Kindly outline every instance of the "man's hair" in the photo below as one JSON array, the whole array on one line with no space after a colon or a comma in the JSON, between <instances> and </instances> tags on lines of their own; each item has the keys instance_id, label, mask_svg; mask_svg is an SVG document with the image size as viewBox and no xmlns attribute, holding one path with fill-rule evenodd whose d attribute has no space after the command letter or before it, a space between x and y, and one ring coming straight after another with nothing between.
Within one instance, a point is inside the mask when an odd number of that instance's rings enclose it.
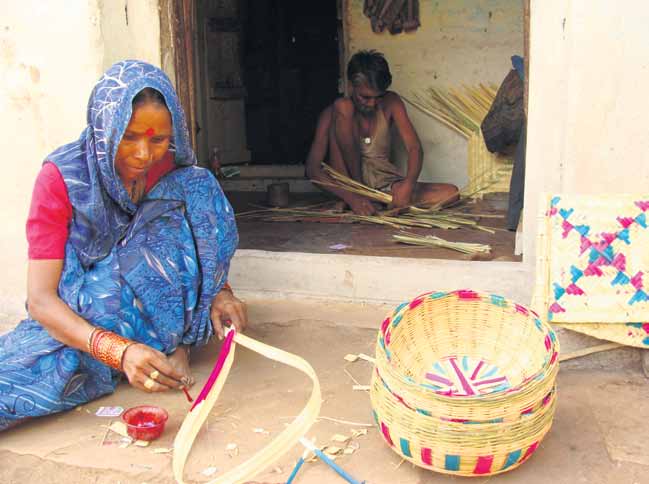
<instances>
[{"instance_id":1,"label":"man's hair","mask_svg":"<svg viewBox=\"0 0 649 484\"><path fill-rule=\"evenodd\" d=\"M388 64L383 54L374 50L361 50L354 54L349 61L347 68L347 79L355 86L365 84L371 88L381 91L386 91L392 82L392 78Z\"/></svg>"}]
</instances>

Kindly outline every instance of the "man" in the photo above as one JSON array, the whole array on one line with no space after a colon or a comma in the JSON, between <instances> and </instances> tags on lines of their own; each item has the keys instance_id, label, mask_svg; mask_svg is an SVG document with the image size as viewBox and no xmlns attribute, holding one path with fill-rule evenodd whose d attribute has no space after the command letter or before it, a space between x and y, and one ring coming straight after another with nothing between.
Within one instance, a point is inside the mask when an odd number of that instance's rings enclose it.
<instances>
[{"instance_id":1,"label":"man","mask_svg":"<svg viewBox=\"0 0 649 484\"><path fill-rule=\"evenodd\" d=\"M314 181L331 182L320 166L329 151L329 164L336 170L371 187L391 194L393 198L392 207L401 208L412 204L427 205L452 202L458 198L458 190L455 185L417 182L422 166L423 151L417 134L408 116L403 102L397 93L387 90L392 80L388 64L383 55L375 51L359 51L350 59L347 69L347 77L351 94L349 98L340 98L320 114L315 135L306 163L307 176ZM362 215L370 215L376 212L376 207L365 197L335 187L324 187L346 202L355 213ZM402 175L390 160L391 142L390 127L394 124L406 148L408 156L406 175Z\"/></svg>"}]
</instances>

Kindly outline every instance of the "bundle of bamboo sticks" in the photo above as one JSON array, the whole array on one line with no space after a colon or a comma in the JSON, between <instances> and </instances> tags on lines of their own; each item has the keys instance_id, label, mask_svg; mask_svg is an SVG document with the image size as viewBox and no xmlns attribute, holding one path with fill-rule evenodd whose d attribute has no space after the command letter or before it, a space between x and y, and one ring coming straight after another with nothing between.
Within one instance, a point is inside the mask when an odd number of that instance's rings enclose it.
<instances>
[{"instance_id":1,"label":"bundle of bamboo sticks","mask_svg":"<svg viewBox=\"0 0 649 484\"><path fill-rule=\"evenodd\" d=\"M404 97L405 100L426 114L432 117L468 140L468 168L469 182L464 191L471 193L473 198L481 198L485 193L498 192L508 192L512 169L512 159L492 154L486 148L480 127L492 104L497 92L496 86L488 86L481 83L474 87L464 86L460 89L450 89L446 91L440 88L430 87L423 93L414 93L412 98Z\"/></svg>"},{"instance_id":2,"label":"bundle of bamboo sticks","mask_svg":"<svg viewBox=\"0 0 649 484\"><path fill-rule=\"evenodd\" d=\"M387 210L371 216L358 215L351 212L343 212L323 209L317 206L288 208L271 208L254 210L236 214L237 220L250 219L278 222L285 222L319 220L329 220L339 222L356 222L383 225L398 229L426 228L457 229L464 227L472 228L494 234L494 229L480 225L476 219L483 218L503 217L498 215L461 213L442 208L443 202L432 207L422 207L414 206L406 207L403 211ZM330 182L313 182L326 186L330 186L346 190L384 204L390 204L393 197L389 194L369 187L344 175L323 163L322 168L329 178ZM424 236L403 232L398 236L394 236L397 241L413 245L441 247L465 253L475 254L490 251L490 245L476 244L449 241L435 236Z\"/></svg>"},{"instance_id":3,"label":"bundle of bamboo sticks","mask_svg":"<svg viewBox=\"0 0 649 484\"><path fill-rule=\"evenodd\" d=\"M406 98L407 101L425 113L436 119L466 138L469 139L473 133L480 130L480 125L487 114L495 97L497 90L494 86L487 86L482 83L475 87L463 86L463 90L450 89L446 92L439 88L431 87L426 90L424 94L414 93L413 99Z\"/></svg>"},{"instance_id":4,"label":"bundle of bamboo sticks","mask_svg":"<svg viewBox=\"0 0 649 484\"><path fill-rule=\"evenodd\" d=\"M325 163L320 164L324 172L331 178L332 182L324 182L316 180L312 180L313 183L325 186L331 186L341 188L352 193L358 194L370 199L386 204L390 204L392 201L392 195L370 187L351 178L350 178L335 170Z\"/></svg>"},{"instance_id":5,"label":"bundle of bamboo sticks","mask_svg":"<svg viewBox=\"0 0 649 484\"><path fill-rule=\"evenodd\" d=\"M472 255L483 253L489 253L491 249L490 245L483 244L460 242L453 242L431 235L424 236L405 232L400 232L402 233L393 235L394 239L401 243L418 246L437 247L441 247Z\"/></svg>"},{"instance_id":6,"label":"bundle of bamboo sticks","mask_svg":"<svg viewBox=\"0 0 649 484\"><path fill-rule=\"evenodd\" d=\"M330 178L332 182L325 182L314 180L312 182L320 185L341 188L352 193L358 194L375 201L388 205L392 203L392 195L370 187L350 178L335 170L325 163L322 163L323 170ZM415 205L406 208L411 213L426 213L435 212L441 210L449 200L443 200L432 206L428 205L422 207Z\"/></svg>"}]
</instances>

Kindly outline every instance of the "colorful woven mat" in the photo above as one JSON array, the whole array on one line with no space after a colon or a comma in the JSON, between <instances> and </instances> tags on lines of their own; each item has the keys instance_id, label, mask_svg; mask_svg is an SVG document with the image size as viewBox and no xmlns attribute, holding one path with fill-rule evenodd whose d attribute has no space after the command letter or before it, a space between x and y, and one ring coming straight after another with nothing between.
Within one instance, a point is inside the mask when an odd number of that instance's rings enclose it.
<instances>
[{"instance_id":1,"label":"colorful woven mat","mask_svg":"<svg viewBox=\"0 0 649 484\"><path fill-rule=\"evenodd\" d=\"M649 347L649 280L644 280L649 268L649 195L625 195L607 196L585 195L562 195L548 197L543 206L539 230L537 275L534 308L551 323L598 338L638 347Z\"/></svg>"}]
</instances>

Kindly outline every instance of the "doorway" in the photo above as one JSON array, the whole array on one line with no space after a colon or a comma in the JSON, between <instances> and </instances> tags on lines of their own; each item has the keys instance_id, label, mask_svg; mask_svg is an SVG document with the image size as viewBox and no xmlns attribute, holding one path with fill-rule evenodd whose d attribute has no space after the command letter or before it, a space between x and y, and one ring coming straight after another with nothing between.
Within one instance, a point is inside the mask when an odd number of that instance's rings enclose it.
<instances>
[{"instance_id":1,"label":"doorway","mask_svg":"<svg viewBox=\"0 0 649 484\"><path fill-rule=\"evenodd\" d=\"M215 146L220 150L222 165L237 164L239 176L221 181L237 213L258 209L266 204L266 187L277 181L290 182L292 206L315 206L328 199L304 178L303 163L311 141L319 112L340 94L344 72L340 66L347 61L344 47L377 49L387 53L402 85L396 87L403 93L437 77L439 70L448 83L460 85L477 73L488 75L478 80L499 81L505 72L494 74L491 65L484 61L486 40L500 59L509 55L509 46L528 52L529 2L504 1L508 7L493 12L485 6L475 15L447 0L438 5L432 17L427 17L419 33L394 40L386 34L382 37L361 33L370 28L357 3L340 0L325 0L310 3L291 0L169 0L176 3L195 3L195 36L197 152L203 164ZM358 224L341 226L317 219L320 223L295 223L299 218L285 225L276 221L240 220L241 247L276 251L331 252L331 247L354 247L354 253L432 258L467 259L465 255L438 249L407 249L394 243L392 227L370 227ZM506 210L506 193L497 193L484 205L466 205L465 210L485 215L485 225L495 232L487 237L488 232L419 230L458 242L489 244L493 250L486 260L521 260L515 252L515 234L498 225ZM466 162L462 153L441 151L442 156L434 158L434 167L456 166ZM409 109L422 138L429 136L436 123ZM447 143L448 133L429 142L430 152ZM480 67L467 71L464 65L470 61ZM347 38L342 42L342 18L345 22ZM410 61L406 61L404 45L408 45Z\"/></svg>"},{"instance_id":2,"label":"doorway","mask_svg":"<svg viewBox=\"0 0 649 484\"><path fill-rule=\"evenodd\" d=\"M340 74L339 69L338 35L339 25L335 1L305 2L301 0L246 0L244 24L244 47L242 51L243 75L247 93L245 102L247 142L253 164L300 164L305 160L319 113L337 97Z\"/></svg>"},{"instance_id":3,"label":"doorway","mask_svg":"<svg viewBox=\"0 0 649 484\"><path fill-rule=\"evenodd\" d=\"M195 14L196 72L198 77L196 103L198 121L197 152L201 161L207 161L214 148L219 150L222 164L302 164L306 158L319 112L338 96L340 81L339 37L342 30L337 0L310 2L295 0L225 0L221 1L195 0Z\"/></svg>"}]
</instances>

